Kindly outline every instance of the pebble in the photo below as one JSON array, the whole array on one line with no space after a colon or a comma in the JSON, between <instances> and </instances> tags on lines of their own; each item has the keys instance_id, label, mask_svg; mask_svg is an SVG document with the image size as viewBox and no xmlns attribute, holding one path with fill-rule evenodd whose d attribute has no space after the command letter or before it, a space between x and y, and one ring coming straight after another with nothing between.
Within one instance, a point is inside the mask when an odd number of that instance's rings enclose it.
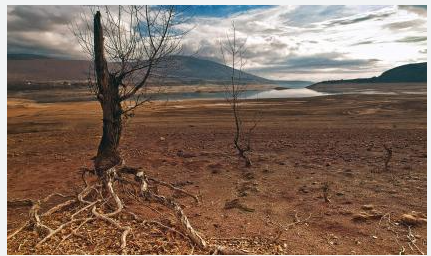
<instances>
[{"instance_id":1,"label":"pebble","mask_svg":"<svg viewBox=\"0 0 431 256\"><path fill-rule=\"evenodd\" d=\"M361 208L364 210L370 210L374 209L374 205L370 204L366 204L368 205L363 205Z\"/></svg>"}]
</instances>

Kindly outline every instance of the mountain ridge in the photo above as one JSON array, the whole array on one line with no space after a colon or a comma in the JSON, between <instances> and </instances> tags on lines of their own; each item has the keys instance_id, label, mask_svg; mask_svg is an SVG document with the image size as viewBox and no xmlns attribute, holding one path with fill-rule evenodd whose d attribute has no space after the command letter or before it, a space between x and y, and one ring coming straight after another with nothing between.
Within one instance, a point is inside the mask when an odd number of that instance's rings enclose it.
<instances>
[{"instance_id":1,"label":"mountain ridge","mask_svg":"<svg viewBox=\"0 0 431 256\"><path fill-rule=\"evenodd\" d=\"M88 78L88 73L90 66L90 62L85 60L70 60L58 59L47 56L27 54L19 54L15 56L12 54L8 54L8 75L7 80L12 83L25 82L44 82L67 81L86 81ZM172 56L171 67L164 71L169 76L164 76L163 83L172 84L224 84L230 82L231 68L222 64L209 60L195 57L178 55ZM304 86L314 83L309 81L288 80L282 81L268 79L245 72L242 72L242 82L249 84L271 84L275 85L284 84L288 85L291 83L293 87L298 86ZM28 59L24 59L27 55Z\"/></svg>"}]
</instances>

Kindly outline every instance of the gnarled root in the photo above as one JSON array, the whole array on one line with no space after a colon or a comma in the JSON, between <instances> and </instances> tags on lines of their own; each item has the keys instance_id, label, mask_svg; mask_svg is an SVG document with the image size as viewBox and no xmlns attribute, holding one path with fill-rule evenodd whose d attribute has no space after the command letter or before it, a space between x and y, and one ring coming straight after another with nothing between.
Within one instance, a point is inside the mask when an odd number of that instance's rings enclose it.
<instances>
[{"instance_id":1,"label":"gnarled root","mask_svg":"<svg viewBox=\"0 0 431 256\"><path fill-rule=\"evenodd\" d=\"M149 200L157 202L165 206L175 212L176 217L177 217L181 224L183 229L192 241L201 248L206 248L207 244L203 238L197 233L191 225L187 217L184 213L179 205L171 199L167 199L166 197L158 195L152 192L148 188L148 180L142 171L138 171L135 175L137 180L141 183L140 189L142 196Z\"/></svg>"},{"instance_id":2,"label":"gnarled root","mask_svg":"<svg viewBox=\"0 0 431 256\"><path fill-rule=\"evenodd\" d=\"M57 242L55 249L73 236L78 236L78 230L84 230L88 223L100 220L122 232L120 239L120 249L123 254L127 254L128 237L132 232L132 226L122 224L126 213L132 215L134 220L143 219L130 211L124 211L125 206L121 198L127 197L136 201L146 201L158 203L173 211L180 225L181 232L172 227L167 226L157 221L141 221L147 224L156 224L166 230L170 230L188 239L192 247L196 246L203 251L212 252L219 254L244 254L244 252L215 245L209 245L202 236L193 227L179 204L169 197L158 193L153 187L158 185L163 186L177 193L183 194L192 198L198 203L198 197L186 191L171 184L146 176L142 170L134 168L124 167L118 169L114 167L104 172L103 176L97 176L97 180L91 183L87 181L83 172L85 187L73 198L56 205L41 214L42 205L55 196L68 197L57 193L52 194L41 200L17 200L8 202L8 207L32 206L29 212L29 220L6 237L8 241L27 228L31 228L36 231L40 238L35 244L34 248L39 249L45 244ZM55 213L68 217L59 224L54 225L44 220ZM123 188L122 196L117 192L118 188ZM75 210L71 211L66 208L73 205ZM86 173L97 173L86 170Z\"/></svg>"}]
</instances>

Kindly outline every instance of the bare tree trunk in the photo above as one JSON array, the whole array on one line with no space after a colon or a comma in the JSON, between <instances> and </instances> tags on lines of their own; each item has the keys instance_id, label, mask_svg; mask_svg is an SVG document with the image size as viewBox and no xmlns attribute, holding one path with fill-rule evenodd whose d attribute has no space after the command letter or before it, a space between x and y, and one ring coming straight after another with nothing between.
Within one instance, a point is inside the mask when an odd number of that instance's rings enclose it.
<instances>
[{"instance_id":1,"label":"bare tree trunk","mask_svg":"<svg viewBox=\"0 0 431 256\"><path fill-rule=\"evenodd\" d=\"M120 163L122 159L118 150L122 128L122 122L121 115L122 113L121 102L118 91L118 84L113 77L110 77L108 70L107 62L104 55L104 45L103 30L100 19L100 12L98 11L94 18L94 43L95 65L97 80L97 84L99 91L98 100L100 101L103 112L103 134L98 149L97 155L95 161L95 168L99 174Z\"/></svg>"},{"instance_id":2,"label":"bare tree trunk","mask_svg":"<svg viewBox=\"0 0 431 256\"><path fill-rule=\"evenodd\" d=\"M247 151L250 150L250 146L248 144L246 148L244 148L240 145L240 141L241 131L238 115L237 108L236 103L237 105L236 99L235 102L233 104L233 110L235 121L236 128L234 140L234 145L238 152L240 157L245 160L245 166L247 167L251 167L252 164L250 159L249 158L246 154Z\"/></svg>"}]
</instances>

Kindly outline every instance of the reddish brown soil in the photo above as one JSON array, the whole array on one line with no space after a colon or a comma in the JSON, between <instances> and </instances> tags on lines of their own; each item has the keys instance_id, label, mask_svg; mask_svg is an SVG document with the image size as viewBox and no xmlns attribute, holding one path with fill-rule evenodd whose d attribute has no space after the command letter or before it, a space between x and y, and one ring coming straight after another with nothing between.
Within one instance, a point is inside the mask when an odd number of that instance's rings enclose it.
<instances>
[{"instance_id":1,"label":"reddish brown soil","mask_svg":"<svg viewBox=\"0 0 431 256\"><path fill-rule=\"evenodd\" d=\"M160 179L182 185L184 189L202 195L203 203L197 207L187 199L180 199L193 225L208 238L248 238L252 241L261 238L278 240L282 246L258 252L293 254L398 254L404 247L406 255L421 253L407 240L408 228L398 221L401 215L413 211L425 213L427 208L426 139L426 95L346 95L303 99L267 100L247 105L247 109L261 109L263 118L253 139L252 168L246 169L232 147L232 118L224 102L203 101L171 102L164 104L153 104L139 110L134 118L129 120L124 133L121 149L128 165L143 167L146 172ZM7 181L8 199L25 198L38 199L54 191L69 193L81 184L79 170L81 166L91 166L90 158L94 156L101 133L101 118L98 103L67 103L39 104L8 99L8 158ZM427 253L427 225L411 226L411 231L416 237L415 243L422 252ZM352 220L355 214L365 211L362 207L370 204L385 217L360 222ZM27 219L26 211L8 208L8 232ZM255 210L251 212L235 209L224 209L225 203L238 198L241 203ZM393 154L388 171L383 170L385 153L384 144L392 148ZM325 182L329 185L330 203L326 203L322 196ZM288 226L295 221L295 212L302 219L312 216L304 223ZM142 214L151 218L161 218L147 208ZM10 246L8 253L24 253Z\"/></svg>"}]
</instances>

